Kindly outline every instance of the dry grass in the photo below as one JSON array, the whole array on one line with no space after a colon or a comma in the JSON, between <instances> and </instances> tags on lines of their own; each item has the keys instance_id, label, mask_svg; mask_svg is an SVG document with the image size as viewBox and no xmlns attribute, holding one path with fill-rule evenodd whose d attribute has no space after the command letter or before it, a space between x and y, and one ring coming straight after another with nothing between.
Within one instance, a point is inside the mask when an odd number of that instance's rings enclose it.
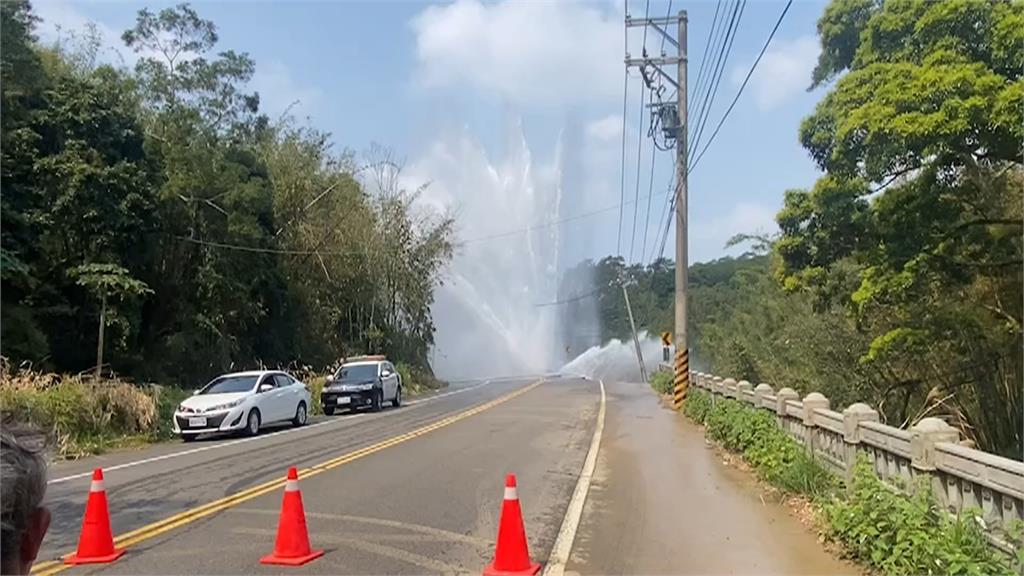
<instances>
[{"instance_id":1,"label":"dry grass","mask_svg":"<svg viewBox=\"0 0 1024 576\"><path fill-rule=\"evenodd\" d=\"M51 442L58 456L71 458L102 451L112 446L156 435L158 428L158 405L162 391L156 386L141 387L119 379L109 379L96 382L91 377L38 372L30 369L12 371L5 361L0 366L0 411L5 421L26 422L49 431Z\"/></svg>"}]
</instances>

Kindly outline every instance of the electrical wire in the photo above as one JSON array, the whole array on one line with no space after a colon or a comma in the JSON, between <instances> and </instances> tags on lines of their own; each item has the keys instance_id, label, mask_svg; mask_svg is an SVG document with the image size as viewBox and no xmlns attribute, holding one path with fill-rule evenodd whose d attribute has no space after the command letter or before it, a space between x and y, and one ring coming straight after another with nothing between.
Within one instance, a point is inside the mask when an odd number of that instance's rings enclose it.
<instances>
[{"instance_id":1,"label":"electrical wire","mask_svg":"<svg viewBox=\"0 0 1024 576\"><path fill-rule=\"evenodd\" d=\"M688 163L686 172L687 178L714 140L729 114L733 109L753 73L766 52L794 0L788 0L763 46L759 54L752 65L738 91L704 147L692 163ZM663 256L669 230L667 225L660 250L660 255ZM674 211L677 196L673 195L671 199L669 219Z\"/></svg>"},{"instance_id":2,"label":"electrical wire","mask_svg":"<svg viewBox=\"0 0 1024 576\"><path fill-rule=\"evenodd\" d=\"M700 107L700 96L703 85L703 81L706 70L707 57L711 50L713 36L717 41L719 29L718 27L719 15L723 2L720 0L716 4L716 8L711 27L709 28L707 38L696 78L696 81L689 96L689 100L692 105L691 108L698 111ZM690 137L692 139L693 133L691 130ZM691 126L687 126L688 131Z\"/></svg>"},{"instance_id":3,"label":"electrical wire","mask_svg":"<svg viewBox=\"0 0 1024 576\"><path fill-rule=\"evenodd\" d=\"M624 73L623 90L623 105L621 135L621 152L620 175L620 200L619 205L620 209L618 221L617 241L616 246L616 253L621 256L621 241L623 217L623 212L621 208L625 206L625 172L626 150L626 117L629 77L628 67Z\"/></svg>"},{"instance_id":4,"label":"electrical wire","mask_svg":"<svg viewBox=\"0 0 1024 576\"><path fill-rule=\"evenodd\" d=\"M694 143L694 147L688 151L692 153L700 143L705 127L710 116L720 83L726 67L738 29L746 4L746 0L743 0L739 5L739 10L738 14L734 13L735 28L730 21L730 30L727 32L725 52L710 93L710 101L707 106L707 112L701 120ZM688 156L688 165L692 158Z\"/></svg>"},{"instance_id":5,"label":"electrical wire","mask_svg":"<svg viewBox=\"0 0 1024 576\"><path fill-rule=\"evenodd\" d=\"M620 208L618 222L616 248L616 254L621 255L621 240L622 232L623 212L622 208L625 204L625 172L626 150L626 118L628 95L629 73L629 68L627 65L624 70L622 111L621 144L620 181L620 197L619 206ZM628 26L624 23L624 52L628 54ZM625 18L629 19L629 0L625 1Z\"/></svg>"},{"instance_id":6,"label":"electrical wire","mask_svg":"<svg viewBox=\"0 0 1024 576\"><path fill-rule=\"evenodd\" d=\"M651 150L651 163L649 175L649 187L647 199L647 204L645 221L642 246L639 258L639 262L643 263L646 252L647 240L649 234L651 207L653 192L653 183L655 171L655 162L657 157L656 150ZM653 105L653 97L652 102ZM653 115L653 107L652 112Z\"/></svg>"},{"instance_id":7,"label":"electrical wire","mask_svg":"<svg viewBox=\"0 0 1024 576\"><path fill-rule=\"evenodd\" d=\"M689 165L688 172L692 170L703 156L710 145L714 140L725 121L735 106L754 71L765 53L793 2L793 0L789 0L785 6L770 34L739 88L735 96L716 127L705 146L697 156L693 163Z\"/></svg>"},{"instance_id":8,"label":"electrical wire","mask_svg":"<svg viewBox=\"0 0 1024 576\"><path fill-rule=\"evenodd\" d=\"M702 134L700 128L705 125L710 114L719 83L725 67L735 34L741 13L741 6L745 6L745 0L738 0L733 6L732 13L718 52L715 63L707 77L708 81L705 84L705 93L696 124L690 123L696 128L690 140L694 145L687 153L691 153L699 145ZM688 156L687 160L688 164L693 159Z\"/></svg>"},{"instance_id":9,"label":"electrical wire","mask_svg":"<svg viewBox=\"0 0 1024 576\"><path fill-rule=\"evenodd\" d=\"M640 172L640 166L642 158L642 145L645 139L643 131L638 129L638 135L636 177L635 182L634 211L628 262L632 261L636 232L637 217L639 208ZM644 94L645 84L641 82L641 87L639 103L640 113L640 118L638 126L643 126L644 120L644 107L645 109Z\"/></svg>"},{"instance_id":10,"label":"electrical wire","mask_svg":"<svg viewBox=\"0 0 1024 576\"><path fill-rule=\"evenodd\" d=\"M645 106L644 97L645 88L649 87L645 68L640 68L641 78L639 105L639 114L636 172L632 227L629 254L627 262L632 261L634 250L639 209L640 169L642 158L642 146L645 139L641 128L644 124L644 110ZM642 57L647 58L646 42L649 25L650 5L650 0L646 0L645 8L642 48Z\"/></svg>"}]
</instances>

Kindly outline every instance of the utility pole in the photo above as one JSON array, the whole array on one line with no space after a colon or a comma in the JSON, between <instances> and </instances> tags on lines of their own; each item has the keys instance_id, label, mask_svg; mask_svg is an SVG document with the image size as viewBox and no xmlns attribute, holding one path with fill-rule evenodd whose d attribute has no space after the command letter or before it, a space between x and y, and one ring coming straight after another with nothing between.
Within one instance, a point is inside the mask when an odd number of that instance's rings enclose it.
<instances>
[{"instance_id":1,"label":"utility pole","mask_svg":"<svg viewBox=\"0 0 1024 576\"><path fill-rule=\"evenodd\" d=\"M626 13L626 27L649 27L659 34L666 42L676 47L678 56L672 58L663 54L656 57L649 56L645 48L641 58L631 58L627 52L625 60L626 66L639 68L648 87L658 95L659 102L652 104L652 119L656 115L667 145L676 147L676 164L675 217L676 222L675 287L674 297L675 319L675 349L673 398L672 409L679 410L686 396L689 382L687 319L688 248L687 243L687 179L688 169L687 162L688 144L687 139L688 117L686 89L687 85L687 12L681 9L676 16L634 19ZM677 95L676 104L660 101L662 85L655 89L652 85L652 78L658 78L675 88ZM668 31L671 24L677 24L677 33L674 39ZM662 68L673 65L677 67L675 77ZM656 72L657 76L647 74L648 70Z\"/></svg>"},{"instance_id":2,"label":"utility pole","mask_svg":"<svg viewBox=\"0 0 1024 576\"><path fill-rule=\"evenodd\" d=\"M686 90L687 86L687 13L682 9L678 15L678 65L677 75L679 87L677 91L677 102L679 122L678 134L676 138L676 249L674 306L675 310L675 340L676 352L674 370L673 409L679 410L686 396L689 382L687 319L688 247L688 221L687 208L688 194L687 137L688 115Z\"/></svg>"},{"instance_id":3,"label":"utility pole","mask_svg":"<svg viewBox=\"0 0 1024 576\"><path fill-rule=\"evenodd\" d=\"M622 288L631 328L632 335L640 370L641 377L643 382L647 384L648 380L644 360L642 355L642 351L638 337L627 289L625 284L623 282Z\"/></svg>"}]
</instances>

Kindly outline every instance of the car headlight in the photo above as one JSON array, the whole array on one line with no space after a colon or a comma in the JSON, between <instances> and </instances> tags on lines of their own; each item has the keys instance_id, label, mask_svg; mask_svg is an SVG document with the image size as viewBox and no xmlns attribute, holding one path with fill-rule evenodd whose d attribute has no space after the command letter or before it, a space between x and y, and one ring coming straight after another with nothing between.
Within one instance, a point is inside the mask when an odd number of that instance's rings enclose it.
<instances>
[{"instance_id":1,"label":"car headlight","mask_svg":"<svg viewBox=\"0 0 1024 576\"><path fill-rule=\"evenodd\" d=\"M210 412L229 409L237 406L243 401L240 399L235 401L213 406L205 411Z\"/></svg>"},{"instance_id":2,"label":"car headlight","mask_svg":"<svg viewBox=\"0 0 1024 576\"><path fill-rule=\"evenodd\" d=\"M177 407L177 411L180 412L184 412L186 411L186 407L182 404Z\"/></svg>"}]
</instances>

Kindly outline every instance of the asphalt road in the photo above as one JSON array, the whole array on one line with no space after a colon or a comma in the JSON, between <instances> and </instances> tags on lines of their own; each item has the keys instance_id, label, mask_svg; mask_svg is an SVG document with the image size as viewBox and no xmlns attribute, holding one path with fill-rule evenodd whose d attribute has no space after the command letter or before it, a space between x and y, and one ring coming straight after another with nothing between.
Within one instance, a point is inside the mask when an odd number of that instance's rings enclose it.
<instances>
[{"instance_id":1,"label":"asphalt road","mask_svg":"<svg viewBox=\"0 0 1024 576\"><path fill-rule=\"evenodd\" d=\"M186 445L174 443L57 465L52 469L47 499L55 518L35 573L172 574L419 574L479 573L492 558L506 472L516 473L532 560L546 563L545 576L590 574L853 574L859 571L832 558L783 506L764 498L749 475L725 464L697 427L662 406L647 386L551 376L543 379L509 379L467 383L383 412L318 418L302 429L285 428L250 439L219 439ZM103 465L115 539L129 551L113 564L68 569L56 560L76 547L91 470ZM298 467L311 543L327 554L303 566L292 568L264 566L258 560L273 548L287 467Z\"/></svg>"},{"instance_id":2,"label":"asphalt road","mask_svg":"<svg viewBox=\"0 0 1024 576\"><path fill-rule=\"evenodd\" d=\"M103 466L114 537L128 548L127 554L111 565L69 568L67 573L156 574L240 574L281 573L283 568L259 565L259 558L272 550L287 467L298 467L312 545L328 550L322 558L288 572L323 574L366 574L479 573L492 556L506 472L516 473L533 558L545 560L557 535L591 442L600 402L599 382L557 378L548 380L516 379L470 383L381 412L320 418L299 429L286 428L251 439L220 439L186 445L177 443L57 465L51 469L47 500L55 519L34 572L48 573L65 568L53 560L75 548L93 466Z\"/></svg>"}]
</instances>

